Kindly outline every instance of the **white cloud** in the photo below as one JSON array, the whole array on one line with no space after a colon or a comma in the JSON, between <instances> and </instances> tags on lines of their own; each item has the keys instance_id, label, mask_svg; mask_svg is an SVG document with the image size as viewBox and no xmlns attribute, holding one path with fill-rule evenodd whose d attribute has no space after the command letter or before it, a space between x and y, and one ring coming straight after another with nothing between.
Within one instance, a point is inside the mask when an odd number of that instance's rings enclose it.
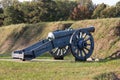
<instances>
[{"instance_id":1,"label":"white cloud","mask_svg":"<svg viewBox=\"0 0 120 80\"><path fill-rule=\"evenodd\" d=\"M110 5L114 5L119 1L120 1L120 0L96 0L92 0L94 4L99 4L104 3ZM32 1L30 0L19 0L20 2L27 1Z\"/></svg>"},{"instance_id":2,"label":"white cloud","mask_svg":"<svg viewBox=\"0 0 120 80\"><path fill-rule=\"evenodd\" d=\"M27 1L32 1L30 0L19 0L20 2Z\"/></svg>"},{"instance_id":3,"label":"white cloud","mask_svg":"<svg viewBox=\"0 0 120 80\"><path fill-rule=\"evenodd\" d=\"M110 5L114 5L119 1L120 1L120 0L96 0L92 0L94 4L99 4L104 3Z\"/></svg>"}]
</instances>

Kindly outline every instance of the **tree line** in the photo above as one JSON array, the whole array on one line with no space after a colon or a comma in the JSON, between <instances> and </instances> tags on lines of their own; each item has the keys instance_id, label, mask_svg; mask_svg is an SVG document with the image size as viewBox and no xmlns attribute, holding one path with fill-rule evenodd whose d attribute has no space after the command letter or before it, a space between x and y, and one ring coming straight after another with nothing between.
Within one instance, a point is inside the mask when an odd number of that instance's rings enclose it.
<instances>
[{"instance_id":1,"label":"tree line","mask_svg":"<svg viewBox=\"0 0 120 80\"><path fill-rule=\"evenodd\" d=\"M43 22L58 21L75 20L93 19L100 18L105 18L120 17L120 1L118 2L117 2L115 6L110 6L108 5L103 3L98 5L93 4L92 0L75 0L70 1L72 0L33 0L30 2L20 2L17 0L1 0L0 3L0 26L5 25L15 24L22 23L34 23Z\"/></svg>"}]
</instances>

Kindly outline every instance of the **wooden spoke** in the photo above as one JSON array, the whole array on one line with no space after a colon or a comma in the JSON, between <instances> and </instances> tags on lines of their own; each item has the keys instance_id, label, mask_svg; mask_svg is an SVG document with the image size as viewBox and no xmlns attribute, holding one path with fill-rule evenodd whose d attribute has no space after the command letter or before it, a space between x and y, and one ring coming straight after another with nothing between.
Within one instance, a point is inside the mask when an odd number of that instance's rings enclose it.
<instances>
[{"instance_id":1,"label":"wooden spoke","mask_svg":"<svg viewBox=\"0 0 120 80\"><path fill-rule=\"evenodd\" d=\"M50 52L51 55L56 58L63 57L66 55L69 49L69 46L65 46L67 47L58 48L60 47L54 49L51 51Z\"/></svg>"},{"instance_id":2,"label":"wooden spoke","mask_svg":"<svg viewBox=\"0 0 120 80\"><path fill-rule=\"evenodd\" d=\"M90 57L93 51L94 47L94 41L92 36L89 32L85 31L77 30L79 31L76 31L71 37L71 41L70 39L72 53L74 57L78 60L84 60Z\"/></svg>"}]
</instances>

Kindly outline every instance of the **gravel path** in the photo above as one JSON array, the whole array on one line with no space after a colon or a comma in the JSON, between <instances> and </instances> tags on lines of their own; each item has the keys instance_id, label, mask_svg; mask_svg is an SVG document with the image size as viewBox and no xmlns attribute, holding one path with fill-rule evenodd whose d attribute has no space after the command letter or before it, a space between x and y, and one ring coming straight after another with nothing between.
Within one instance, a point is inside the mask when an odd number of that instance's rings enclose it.
<instances>
[{"instance_id":1,"label":"gravel path","mask_svg":"<svg viewBox=\"0 0 120 80\"><path fill-rule=\"evenodd\" d=\"M48 59L35 59L27 61L23 61L19 59L0 59L0 61L6 61L19 62L64 62L62 61L67 62L73 61L71 60L60 60Z\"/></svg>"},{"instance_id":2,"label":"gravel path","mask_svg":"<svg viewBox=\"0 0 120 80\"><path fill-rule=\"evenodd\" d=\"M19 62L75 62L75 60L61 60L49 59L35 59L23 61L19 59L0 59L0 61L6 61ZM90 62L97 62L101 60L97 59L89 58L85 61Z\"/></svg>"}]
</instances>

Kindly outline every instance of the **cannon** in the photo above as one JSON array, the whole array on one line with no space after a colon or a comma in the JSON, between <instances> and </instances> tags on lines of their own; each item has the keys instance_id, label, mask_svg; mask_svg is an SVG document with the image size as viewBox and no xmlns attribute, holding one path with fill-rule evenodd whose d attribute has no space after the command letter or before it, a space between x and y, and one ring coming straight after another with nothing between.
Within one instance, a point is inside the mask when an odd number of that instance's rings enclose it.
<instances>
[{"instance_id":1,"label":"cannon","mask_svg":"<svg viewBox=\"0 0 120 80\"><path fill-rule=\"evenodd\" d=\"M90 57L92 55L94 48L94 40L91 34L91 32L94 32L95 30L95 28L93 27L89 27L85 28L80 28L76 30L70 29L71 28L64 30L57 30L53 32L49 32L47 38L36 43L28 47L21 50L13 51L12 54L12 58L16 59L20 59L24 61L26 60L30 60L35 58L41 55L46 52L50 52L50 53L54 58L55 59L63 59L66 54L67 54L70 50L73 56L74 56L76 61L83 61Z\"/></svg>"}]
</instances>

